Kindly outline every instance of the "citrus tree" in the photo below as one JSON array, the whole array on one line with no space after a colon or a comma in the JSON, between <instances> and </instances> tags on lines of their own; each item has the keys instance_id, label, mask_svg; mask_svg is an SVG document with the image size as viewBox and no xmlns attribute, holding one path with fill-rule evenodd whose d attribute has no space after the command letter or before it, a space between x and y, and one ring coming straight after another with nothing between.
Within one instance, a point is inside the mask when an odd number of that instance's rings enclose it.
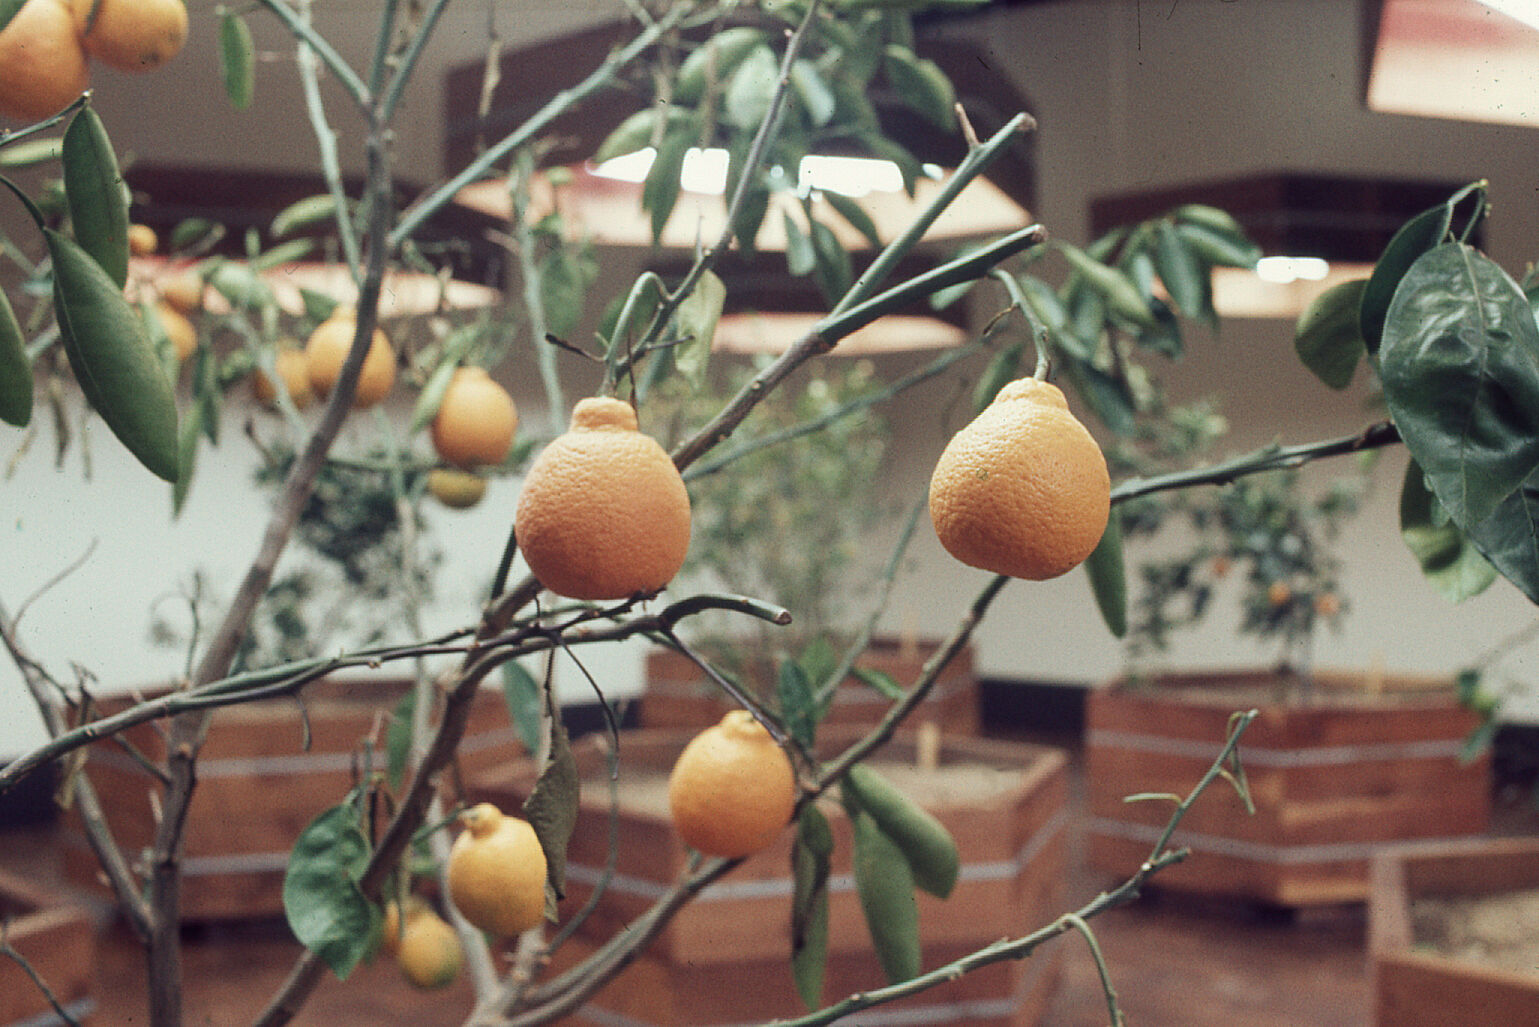
<instances>
[{"instance_id":1,"label":"citrus tree","mask_svg":"<svg viewBox=\"0 0 1539 1027\"><path fill-rule=\"evenodd\" d=\"M447 659L420 687L388 754L406 773L365 778L308 826L291 853L284 904L304 953L257 1023L288 1023L325 972L342 977L380 949L395 954L414 983L439 986L466 968L476 984L470 1024L544 1023L565 1016L626 967L684 906L750 854L788 838L797 880L786 959L815 1025L917 992L1079 931L1184 853L1168 841L1191 802L1221 774L1243 785L1234 756L1245 713L1133 878L1074 912L942 966L922 966L912 911L915 888L945 896L956 878L956 847L944 830L864 762L894 734L1011 581L1063 575L1083 563L1113 634L1127 626L1119 508L1134 499L1403 442L1416 460L1405 484L1405 533L1436 585L1458 598L1502 575L1539 598L1532 497L1539 458L1539 333L1525 289L1461 239L1486 210L1478 183L1408 224L1367 279L1329 292L1299 325L1300 355L1331 385L1366 358L1381 378L1391 417L1349 437L1268 449L1220 463L1113 482L1096 439L1070 410L1060 381L1110 438L1133 439L1150 417L1168 417L1148 385L1147 361L1181 351L1182 320L1212 321L1211 268L1253 263L1259 254L1228 215L1191 205L1080 247L1027 225L910 275L897 271L938 215L1032 123L1022 112L982 139L955 108L945 75L914 51L910 0L634 3L632 37L439 185L401 204L393 188L392 130L404 89L448 2L382 5L372 64L356 69L311 24L306 3L266 0L222 16L221 37L231 102L253 103L249 17L273 17L292 35L329 191L292 209L242 260L210 255L196 261L190 308L212 289L224 308L200 314L228 337L218 348L203 336L181 357L159 303L186 289L165 280L128 299L130 224L116 152L82 87L128 0L78 0L71 20L61 0L0 0L0 110L29 124L0 137L0 156L58 168L63 202L3 180L37 230L9 247L27 282L0 306L0 418L31 432L38 378L72 385L122 445L181 497L197 482L198 452L219 441L219 405L250 376L295 443L255 558L194 655L184 688L93 720L81 689L53 679L0 606L0 635L42 711L51 740L0 771L0 789L138 723L163 722L167 740L154 842L141 874L109 831L88 774L73 762L66 781L126 921L145 945L151 1024L182 1023L180 851L209 717L220 707L292 695L335 670ZM677 629L706 610L780 624L796 613L747 595L668 591L688 551L690 502L682 474L716 454L711 473L731 472L723 445L796 370L829 354L854 330L916 303L968 292L998 316L936 370L979 354L972 395L978 417L947 446L926 497L915 497L949 552L988 575L936 655L914 681L891 683L892 705L878 726L831 759L814 756L819 722L856 649L824 676L784 675L773 702L746 694L701 662L742 707L686 750L669 790L679 834L701 854L647 912L568 971L541 976L546 959L584 913L563 904L565 847L576 813L577 772L548 682L531 679L522 725L541 776L523 811L444 808L437 782L456 754L477 689L515 661L645 636L691 653ZM506 175L520 216L545 133L557 116L623 82L646 101L600 149L599 156L656 146L642 199L657 234L677 201L679 165L690 146L718 143L731 155L728 228L673 279L645 272L600 323L592 371L567 431L538 447L514 443L518 415L484 369L503 361L511 328L535 338L536 371L554 411L566 409L553 358L591 281L589 253L551 220L513 226L519 300L482 316L442 320L429 342L403 358L381 326L381 286L392 267L433 267L417 233L466 183ZM486 555L491 598L455 631L321 657L242 664L243 644L322 476L335 467L380 476L408 527L425 491L470 503L485 474L525 473L508 545ZM815 147L837 140L896 161L912 188L920 163L883 134L865 91L879 79L967 141L967 157L913 223L859 270L809 205L789 224L788 272L813 274L827 299L827 316L665 452L641 427L653 385L699 374L726 296L714 266L729 247L750 245L785 172ZM837 794L855 824L857 886L887 982L821 1007L830 837L820 800ZM282 238L293 224L322 224L357 293L348 306L311 294L297 323L281 311L259 272L307 252L313 241ZM380 419L376 451L358 457L333 451L342 423L390 393L403 362L417 394L406 426ZM315 83L320 67L339 84L365 141L366 178L346 189ZM218 226L186 225L170 248L195 255ZM415 893L414 873L439 875L447 901L437 906ZM881 388L840 408L849 417L902 393ZM18 80L8 55L59 55ZM857 206L840 202L836 213L876 237ZM172 49L141 49L136 68L154 68ZM366 812L383 793L389 815L376 831ZM182 396L167 371L192 364ZM180 0L159 0L142 11L181 10ZM436 455L412 455L422 433ZM515 577L515 552L533 572Z\"/></svg>"}]
</instances>

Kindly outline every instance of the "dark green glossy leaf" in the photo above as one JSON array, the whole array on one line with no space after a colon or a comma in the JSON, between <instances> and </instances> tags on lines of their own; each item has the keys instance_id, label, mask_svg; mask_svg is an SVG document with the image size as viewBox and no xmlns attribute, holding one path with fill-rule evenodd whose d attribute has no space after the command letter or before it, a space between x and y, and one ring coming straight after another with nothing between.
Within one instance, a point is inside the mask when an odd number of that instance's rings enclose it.
<instances>
[{"instance_id":1,"label":"dark green glossy leaf","mask_svg":"<svg viewBox=\"0 0 1539 1027\"><path fill-rule=\"evenodd\" d=\"M1177 221L1176 229L1182 240L1193 254L1206 263L1219 266L1253 268L1262 255L1260 248L1246 236L1221 232L1206 225L1189 221Z\"/></svg>"},{"instance_id":2,"label":"dark green glossy leaf","mask_svg":"<svg viewBox=\"0 0 1539 1027\"><path fill-rule=\"evenodd\" d=\"M853 830L853 865L856 888L875 953L888 981L895 984L918 976L922 966L919 920L913 872L901 849L879 826L870 813L855 807L850 812Z\"/></svg>"},{"instance_id":3,"label":"dark green glossy leaf","mask_svg":"<svg viewBox=\"0 0 1539 1027\"><path fill-rule=\"evenodd\" d=\"M248 109L253 101L255 84L254 80L255 52L251 31L243 16L233 12L226 12L221 16L219 32L221 72L226 93L234 110L241 111Z\"/></svg>"},{"instance_id":4,"label":"dark green glossy leaf","mask_svg":"<svg viewBox=\"0 0 1539 1027\"><path fill-rule=\"evenodd\" d=\"M822 196L844 219L862 235L873 248L881 248L883 243L874 220L857 202L848 196L833 192L826 192Z\"/></svg>"},{"instance_id":5,"label":"dark green glossy leaf","mask_svg":"<svg viewBox=\"0 0 1539 1027\"><path fill-rule=\"evenodd\" d=\"M1154 318L1147 303L1129 277L1121 271L1103 263L1084 250L1065 242L1060 241L1057 245L1077 273L1089 287L1101 296L1110 312L1140 328L1155 328Z\"/></svg>"},{"instance_id":6,"label":"dark green glossy leaf","mask_svg":"<svg viewBox=\"0 0 1539 1027\"><path fill-rule=\"evenodd\" d=\"M1082 361L1066 359L1059 366L1063 374L1074 383L1077 394L1110 430L1119 435L1130 435L1135 428L1136 402L1125 381Z\"/></svg>"},{"instance_id":7,"label":"dark green glossy leaf","mask_svg":"<svg viewBox=\"0 0 1539 1027\"><path fill-rule=\"evenodd\" d=\"M727 124L746 131L756 128L769 111L779 76L779 63L773 51L766 45L756 45L749 50L728 80L722 111L723 117Z\"/></svg>"},{"instance_id":8,"label":"dark green glossy leaf","mask_svg":"<svg viewBox=\"0 0 1539 1027\"><path fill-rule=\"evenodd\" d=\"M749 26L737 26L721 30L692 51L680 65L674 81L673 98L681 104L696 104L703 98L709 87L721 88L750 54L760 48L768 50L768 37L762 29Z\"/></svg>"},{"instance_id":9,"label":"dark green glossy leaf","mask_svg":"<svg viewBox=\"0 0 1539 1027\"><path fill-rule=\"evenodd\" d=\"M1527 477L1518 489L1510 493L1493 514L1481 522L1465 530L1470 540L1501 575L1518 587L1532 602L1539 603L1539 470Z\"/></svg>"},{"instance_id":10,"label":"dark green glossy leaf","mask_svg":"<svg viewBox=\"0 0 1539 1027\"><path fill-rule=\"evenodd\" d=\"M676 203L680 190L680 176L686 154L694 141L693 136L687 131L673 131L660 142L656 157L643 186L642 207L650 213L652 235L655 242L659 239Z\"/></svg>"},{"instance_id":11,"label":"dark green glossy leaf","mask_svg":"<svg viewBox=\"0 0 1539 1027\"><path fill-rule=\"evenodd\" d=\"M1426 485L1422 469L1413 460L1408 463L1400 498L1400 530L1407 547L1415 557L1427 580L1438 593L1451 602L1460 602L1484 591L1497 577L1496 569L1484 558L1459 527L1450 520Z\"/></svg>"},{"instance_id":12,"label":"dark green glossy leaf","mask_svg":"<svg viewBox=\"0 0 1539 1027\"><path fill-rule=\"evenodd\" d=\"M848 771L843 787L851 793L859 809L873 818L882 832L898 846L912 871L914 885L940 898L947 898L954 888L960 871L960 855L950 831L935 817L867 764L857 764Z\"/></svg>"},{"instance_id":13,"label":"dark green glossy leaf","mask_svg":"<svg viewBox=\"0 0 1539 1027\"><path fill-rule=\"evenodd\" d=\"M518 737L527 751L532 753L538 751L542 701L542 691L539 682L520 662L509 660L502 665L502 690L506 706Z\"/></svg>"},{"instance_id":14,"label":"dark green glossy leaf","mask_svg":"<svg viewBox=\"0 0 1539 1027\"><path fill-rule=\"evenodd\" d=\"M380 910L365 899L357 883L369 856L369 845L359 826L357 810L352 802L345 802L318 815L301 834L290 855L282 891L286 919L296 938L330 967L339 979L345 979L372 948L380 926Z\"/></svg>"},{"instance_id":15,"label":"dark green glossy leaf","mask_svg":"<svg viewBox=\"0 0 1539 1027\"><path fill-rule=\"evenodd\" d=\"M693 388L699 389L704 383L711 347L726 298L726 286L714 272L708 270L703 273L690 294L679 305L676 316L678 332L681 340L673 349L674 367Z\"/></svg>"},{"instance_id":16,"label":"dark green glossy leaf","mask_svg":"<svg viewBox=\"0 0 1539 1027\"><path fill-rule=\"evenodd\" d=\"M1153 258L1147 250L1141 249L1127 253L1120 262L1119 266L1137 288L1140 295L1146 302L1154 298L1155 294L1154 286L1157 277Z\"/></svg>"},{"instance_id":17,"label":"dark green glossy leaf","mask_svg":"<svg viewBox=\"0 0 1539 1027\"><path fill-rule=\"evenodd\" d=\"M1019 377L1019 365L1025 346L1024 341L1018 340L1002 348L993 356L975 386L973 397L973 408L975 412L980 412L992 403L995 397L1004 386Z\"/></svg>"},{"instance_id":18,"label":"dark green glossy leaf","mask_svg":"<svg viewBox=\"0 0 1539 1027\"><path fill-rule=\"evenodd\" d=\"M920 58L905 46L890 44L883 48L883 72L889 84L907 106L921 117L942 129L953 129L956 123L955 111L956 97L952 84L940 67L930 60Z\"/></svg>"},{"instance_id":19,"label":"dark green glossy leaf","mask_svg":"<svg viewBox=\"0 0 1539 1027\"><path fill-rule=\"evenodd\" d=\"M18 427L25 427L30 421L33 403L33 376L31 362L27 354L22 328L4 291L0 289L0 420Z\"/></svg>"},{"instance_id":20,"label":"dark green glossy leaf","mask_svg":"<svg viewBox=\"0 0 1539 1027\"><path fill-rule=\"evenodd\" d=\"M1148 301L1148 309L1154 322L1152 326L1140 329L1135 336L1136 343L1141 347L1174 359L1179 358L1185 350L1180 324L1173 309L1157 296Z\"/></svg>"},{"instance_id":21,"label":"dark green glossy leaf","mask_svg":"<svg viewBox=\"0 0 1539 1027\"><path fill-rule=\"evenodd\" d=\"M814 275L824 299L832 306L850 289L853 279L852 262L836 235L828 226L818 221L811 221L810 234L815 257Z\"/></svg>"},{"instance_id":22,"label":"dark green glossy leaf","mask_svg":"<svg viewBox=\"0 0 1539 1027\"><path fill-rule=\"evenodd\" d=\"M1207 272L1202 262L1188 245L1172 221L1160 220L1154 230L1155 251L1154 259L1159 275L1177 310L1189 317L1198 318L1208 315L1210 305L1207 284Z\"/></svg>"},{"instance_id":23,"label":"dark green glossy leaf","mask_svg":"<svg viewBox=\"0 0 1539 1027\"><path fill-rule=\"evenodd\" d=\"M1316 297L1299 318L1294 333L1295 350L1304 365L1329 387L1339 390L1347 388L1364 356L1365 346L1361 330L1360 309L1367 282L1364 278L1337 284Z\"/></svg>"},{"instance_id":24,"label":"dark green glossy leaf","mask_svg":"<svg viewBox=\"0 0 1539 1027\"><path fill-rule=\"evenodd\" d=\"M1454 209L1451 203L1444 203L1421 213L1402 226L1395 234L1378 260L1365 288L1360 308L1360 329L1368 353L1377 354L1391 301L1402 279L1418 258L1447 239Z\"/></svg>"},{"instance_id":25,"label":"dark green glossy leaf","mask_svg":"<svg viewBox=\"0 0 1539 1027\"><path fill-rule=\"evenodd\" d=\"M814 744L818 720L818 712L813 683L801 665L794 660L786 659L781 662L777 677L777 697L782 718L793 739L804 747L810 748Z\"/></svg>"},{"instance_id":26,"label":"dark green glossy leaf","mask_svg":"<svg viewBox=\"0 0 1539 1027\"><path fill-rule=\"evenodd\" d=\"M62 155L65 192L75 237L80 246L96 260L121 290L126 281L128 260L128 199L125 185L103 123L93 107L86 105L75 112L64 134Z\"/></svg>"},{"instance_id":27,"label":"dark green glossy leaf","mask_svg":"<svg viewBox=\"0 0 1539 1027\"><path fill-rule=\"evenodd\" d=\"M547 880L557 899L564 897L567 846L577 819L580 795L580 774L567 732L557 709L548 696L547 710L550 727L550 754L532 792L523 805L523 812L536 833L547 861Z\"/></svg>"},{"instance_id":28,"label":"dark green glossy leaf","mask_svg":"<svg viewBox=\"0 0 1539 1027\"><path fill-rule=\"evenodd\" d=\"M801 813L792 854L793 897L791 913L791 964L794 984L805 1006L810 1010L819 1008L823 991L829 928L829 879L834 841L827 819L816 805L809 804Z\"/></svg>"},{"instance_id":29,"label":"dark green glossy leaf","mask_svg":"<svg viewBox=\"0 0 1539 1027\"><path fill-rule=\"evenodd\" d=\"M147 335L145 325L98 262L72 240L51 229L44 232L54 265L55 307L63 345L77 379L89 403L121 442L153 473L167 481L176 481L178 462L177 410L171 385Z\"/></svg>"},{"instance_id":30,"label":"dark green glossy leaf","mask_svg":"<svg viewBox=\"0 0 1539 1027\"><path fill-rule=\"evenodd\" d=\"M1064 330L1068 324L1068 314L1061 299L1055 291L1043 281L1031 275L1019 275L1017 281L1026 303L1031 307L1031 311L1042 324L1055 331Z\"/></svg>"},{"instance_id":31,"label":"dark green glossy leaf","mask_svg":"<svg viewBox=\"0 0 1539 1027\"><path fill-rule=\"evenodd\" d=\"M1121 517L1118 508L1113 507L1101 540L1084 563L1096 603L1104 622L1113 636L1119 639L1125 637L1127 629L1127 586L1125 561L1123 555Z\"/></svg>"},{"instance_id":32,"label":"dark green glossy leaf","mask_svg":"<svg viewBox=\"0 0 1539 1027\"><path fill-rule=\"evenodd\" d=\"M1424 253L1408 270L1388 311L1379 354L1380 376L1388 405L1405 443L1424 471L1434 494L1456 523L1472 534L1539 466L1539 329L1520 287L1498 266L1469 246L1449 242Z\"/></svg>"}]
</instances>

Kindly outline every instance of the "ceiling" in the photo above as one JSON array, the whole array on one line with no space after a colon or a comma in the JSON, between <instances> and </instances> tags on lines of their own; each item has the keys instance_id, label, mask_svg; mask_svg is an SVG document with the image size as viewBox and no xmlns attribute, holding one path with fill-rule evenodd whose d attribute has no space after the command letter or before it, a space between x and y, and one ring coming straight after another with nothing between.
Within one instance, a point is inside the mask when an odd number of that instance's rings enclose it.
<instances>
[{"instance_id":1,"label":"ceiling","mask_svg":"<svg viewBox=\"0 0 1539 1027\"><path fill-rule=\"evenodd\" d=\"M1376 30L1372 33L1366 102L1372 110L1389 113L1539 127L1539 30L1476 0L1383 0L1378 6ZM1527 5L1539 15L1539 2Z\"/></svg>"}]
</instances>

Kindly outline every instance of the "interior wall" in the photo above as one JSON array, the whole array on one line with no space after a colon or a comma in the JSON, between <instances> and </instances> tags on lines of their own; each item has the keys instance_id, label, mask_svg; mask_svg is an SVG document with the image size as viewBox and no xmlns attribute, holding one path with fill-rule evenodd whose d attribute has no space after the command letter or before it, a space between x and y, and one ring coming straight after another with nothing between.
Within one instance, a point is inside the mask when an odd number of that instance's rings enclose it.
<instances>
[{"instance_id":1,"label":"interior wall","mask_svg":"<svg viewBox=\"0 0 1539 1027\"><path fill-rule=\"evenodd\" d=\"M1037 214L1058 236L1084 241L1090 198L1104 192L1280 168L1462 180L1489 176L1497 210L1486 237L1493 256L1513 270L1533 256L1539 183L1530 130L1373 114L1362 106L1358 5L1322 0L1274 2L1083 0L1017 8L963 20L950 30L982 39L995 66L1036 102L1041 197ZM227 592L254 549L267 504L248 487L249 464L237 437L203 464L186 513L170 523L168 490L134 465L97 426L88 481L73 456L59 472L43 445L28 454L0 485L6 532L4 600L12 610L94 545L88 563L33 603L22 624L28 646L68 681L73 660L111 690L165 680L180 670L179 655L147 645L148 605L181 589L197 567ZM218 85L213 4L193 3L193 38L180 62L158 76L97 75L98 104L118 146L147 161L245 165L286 169L313 167L316 152L280 33L256 13L250 19L266 57L259 69L257 108L231 113ZM1319 662L1445 674L1533 619L1532 606L1505 583L1459 608L1446 605L1423 584L1394 527L1401 453L1382 460L1372 504L1342 540L1351 615L1342 634L1320 639ZM1229 321L1216 341L1196 335L1191 354L1166 375L1179 396L1222 392L1238 448L1352 432L1372 419L1367 381L1333 395L1297 367L1287 323ZM1010 584L977 634L978 662L985 674L1092 685L1121 671L1122 649L1102 628L1083 575L1077 571L1053 582ZM438 85L445 67L483 52L488 9L508 44L614 14L619 0L570 0L563 4L452 5L410 100L398 142L402 177L433 178L441 132ZM516 484L502 481L478 511L439 518L447 563L432 625L461 622L502 545ZM887 623L893 629L943 633L985 578L949 560L927 529L921 530ZM893 459L893 495L918 497L944 440L964 419L955 384L937 382L890 411L903 445ZM1171 664L1253 664L1275 655L1235 635L1232 602L1168 654ZM0 702L15 715L0 719L0 753L28 748L41 737L12 666L0 662ZM369 49L361 33L377 3L319 3L318 22L354 58ZM639 653L630 649L596 665L609 695L631 694L640 686ZM532 389L514 382L530 426L551 424ZM624 287L624 261L607 272L604 287ZM356 130L344 127L343 151L356 161ZM0 448L8 457L19 433L0 427ZM900 374L911 358L886 358L883 373ZM569 674L563 692L574 699L588 686ZM1533 658L1519 655L1514 672L1532 677ZM333 85L327 87L330 109L342 109Z\"/></svg>"}]
</instances>

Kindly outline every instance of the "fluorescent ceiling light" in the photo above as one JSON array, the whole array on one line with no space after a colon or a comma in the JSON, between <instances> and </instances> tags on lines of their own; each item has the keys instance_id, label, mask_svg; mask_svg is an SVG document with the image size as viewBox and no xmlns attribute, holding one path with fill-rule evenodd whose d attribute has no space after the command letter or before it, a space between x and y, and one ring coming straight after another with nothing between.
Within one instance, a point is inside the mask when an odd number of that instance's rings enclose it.
<instances>
[{"instance_id":1,"label":"fluorescent ceiling light","mask_svg":"<svg viewBox=\"0 0 1539 1027\"><path fill-rule=\"evenodd\" d=\"M1330 265L1326 260L1316 257L1274 256L1261 257L1255 268L1256 275L1265 281L1277 284L1287 284L1298 280L1313 281L1323 281L1330 272Z\"/></svg>"},{"instance_id":2,"label":"fluorescent ceiling light","mask_svg":"<svg viewBox=\"0 0 1539 1027\"><path fill-rule=\"evenodd\" d=\"M1512 18L1532 28L1539 29L1539 0L1479 0L1488 7Z\"/></svg>"},{"instance_id":3,"label":"fluorescent ceiling light","mask_svg":"<svg viewBox=\"0 0 1539 1027\"><path fill-rule=\"evenodd\" d=\"M798 192L804 196L817 191L835 192L857 198L876 192L901 192L904 186L901 171L893 161L881 159L824 155L807 155L800 161L797 183ZM680 175L681 187L687 191L707 195L720 195L725 192L730 158L726 149L714 148L690 148L686 153ZM633 183L644 182L656 158L656 149L647 147L640 150L609 159L592 169L592 173L601 177Z\"/></svg>"}]
</instances>

